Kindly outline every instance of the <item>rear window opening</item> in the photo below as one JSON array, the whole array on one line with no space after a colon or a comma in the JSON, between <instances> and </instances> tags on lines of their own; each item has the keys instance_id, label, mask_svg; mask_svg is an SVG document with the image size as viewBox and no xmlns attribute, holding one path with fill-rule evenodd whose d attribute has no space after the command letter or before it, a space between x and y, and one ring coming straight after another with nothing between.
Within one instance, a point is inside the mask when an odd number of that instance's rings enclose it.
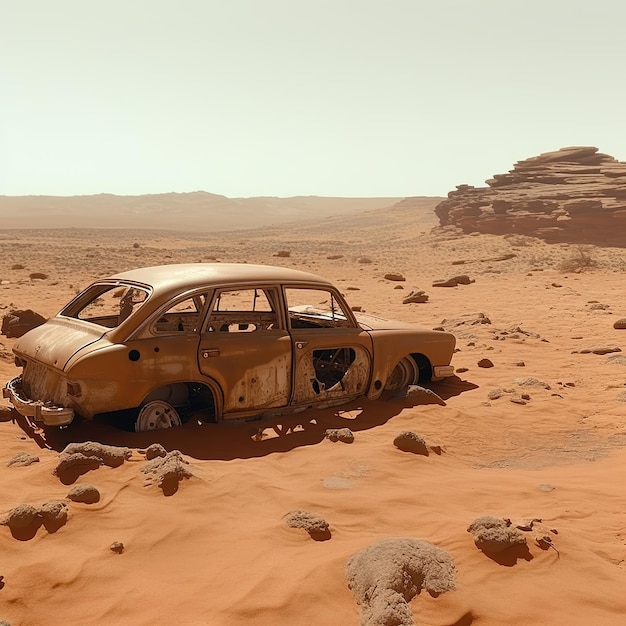
<instances>
[{"instance_id":1,"label":"rear window opening","mask_svg":"<svg viewBox=\"0 0 626 626\"><path fill-rule=\"evenodd\" d=\"M133 285L117 284L96 284L89 287L80 294L60 312L60 315L85 321L108 328L115 328L139 310L149 296L149 290Z\"/></svg>"}]
</instances>

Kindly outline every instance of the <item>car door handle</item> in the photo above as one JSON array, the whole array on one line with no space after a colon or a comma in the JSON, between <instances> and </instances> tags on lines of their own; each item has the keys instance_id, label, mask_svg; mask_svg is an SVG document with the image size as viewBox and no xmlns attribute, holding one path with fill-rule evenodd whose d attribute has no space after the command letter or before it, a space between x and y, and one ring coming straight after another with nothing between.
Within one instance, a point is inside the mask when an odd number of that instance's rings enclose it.
<instances>
[{"instance_id":1,"label":"car door handle","mask_svg":"<svg viewBox=\"0 0 626 626\"><path fill-rule=\"evenodd\" d=\"M297 349L302 349L310 342L301 341L297 341L296 344L295 343Z\"/></svg>"},{"instance_id":2,"label":"car door handle","mask_svg":"<svg viewBox=\"0 0 626 626\"><path fill-rule=\"evenodd\" d=\"M220 353L219 349L209 349L207 350L203 350L202 353L202 357L205 358L216 357L220 355Z\"/></svg>"}]
</instances>

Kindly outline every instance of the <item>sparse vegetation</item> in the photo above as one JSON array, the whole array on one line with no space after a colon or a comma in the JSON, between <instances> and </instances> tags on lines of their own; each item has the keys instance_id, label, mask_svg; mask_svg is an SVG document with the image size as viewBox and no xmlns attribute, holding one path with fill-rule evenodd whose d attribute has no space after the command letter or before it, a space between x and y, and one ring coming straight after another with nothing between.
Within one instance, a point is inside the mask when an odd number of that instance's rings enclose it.
<instances>
[{"instance_id":1,"label":"sparse vegetation","mask_svg":"<svg viewBox=\"0 0 626 626\"><path fill-rule=\"evenodd\" d=\"M587 269L597 266L597 261L590 256L588 248L581 245L576 247L574 254L560 262L557 267L558 270L567 273L579 273Z\"/></svg>"}]
</instances>

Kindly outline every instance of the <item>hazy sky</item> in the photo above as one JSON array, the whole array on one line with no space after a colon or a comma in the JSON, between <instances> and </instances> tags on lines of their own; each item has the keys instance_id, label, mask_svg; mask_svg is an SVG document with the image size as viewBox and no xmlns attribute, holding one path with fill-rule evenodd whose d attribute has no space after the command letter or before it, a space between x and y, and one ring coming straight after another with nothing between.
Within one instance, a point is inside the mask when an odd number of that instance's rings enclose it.
<instances>
[{"instance_id":1,"label":"hazy sky","mask_svg":"<svg viewBox=\"0 0 626 626\"><path fill-rule=\"evenodd\" d=\"M625 1L576 2L569 0L24 0L0 0L0 195L72 195L97 193L136 194L202 190L234 197L266 195L379 196L444 195L460 183L480 185L493 174L507 171L518 160L569 145L593 145L621 160L626 160Z\"/></svg>"}]
</instances>

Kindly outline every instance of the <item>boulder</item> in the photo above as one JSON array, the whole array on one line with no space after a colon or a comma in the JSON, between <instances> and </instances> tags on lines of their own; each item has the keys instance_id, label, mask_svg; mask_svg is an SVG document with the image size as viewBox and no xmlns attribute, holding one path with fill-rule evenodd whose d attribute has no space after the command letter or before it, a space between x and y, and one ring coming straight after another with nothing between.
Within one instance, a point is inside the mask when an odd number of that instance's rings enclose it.
<instances>
[{"instance_id":1,"label":"boulder","mask_svg":"<svg viewBox=\"0 0 626 626\"><path fill-rule=\"evenodd\" d=\"M3 316L2 321L1 334L9 338L18 338L22 336L30 330L41 325L48 320L44 317L29 309L25 310L13 310Z\"/></svg>"},{"instance_id":2,"label":"boulder","mask_svg":"<svg viewBox=\"0 0 626 626\"><path fill-rule=\"evenodd\" d=\"M537 237L549 242L582 243L626 247L626 163L599 152L596 147L576 146L563 148L517 162L508 173L498 174L486 181L487 187L460 185L448 194L448 198L437 205L435 211L442 227L456 227L466 233L517 234Z\"/></svg>"}]
</instances>

